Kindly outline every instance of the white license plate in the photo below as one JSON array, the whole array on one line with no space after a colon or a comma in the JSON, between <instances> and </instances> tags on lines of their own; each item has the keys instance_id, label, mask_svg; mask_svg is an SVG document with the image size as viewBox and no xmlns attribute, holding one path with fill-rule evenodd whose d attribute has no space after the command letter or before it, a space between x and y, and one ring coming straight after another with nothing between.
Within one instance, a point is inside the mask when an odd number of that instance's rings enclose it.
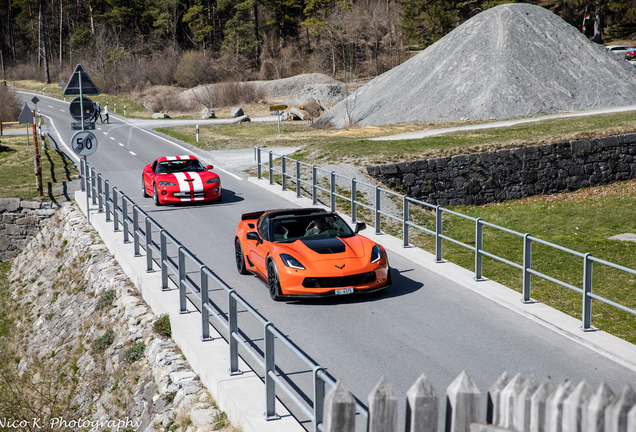
<instances>
[{"instance_id":1,"label":"white license plate","mask_svg":"<svg viewBox=\"0 0 636 432\"><path fill-rule=\"evenodd\" d=\"M342 295L351 294L355 291L354 290L353 288L346 288L344 289L339 289L335 290L335 295Z\"/></svg>"},{"instance_id":2,"label":"white license plate","mask_svg":"<svg viewBox=\"0 0 636 432\"><path fill-rule=\"evenodd\" d=\"M188 192L177 192L173 194L175 195L173 196L178 197L190 197L190 193Z\"/></svg>"}]
</instances>

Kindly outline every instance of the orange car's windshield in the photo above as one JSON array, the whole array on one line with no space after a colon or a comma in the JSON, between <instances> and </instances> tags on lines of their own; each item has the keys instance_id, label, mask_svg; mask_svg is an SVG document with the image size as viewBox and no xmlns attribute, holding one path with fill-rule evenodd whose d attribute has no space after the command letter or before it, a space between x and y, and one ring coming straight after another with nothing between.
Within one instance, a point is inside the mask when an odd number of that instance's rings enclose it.
<instances>
[{"instance_id":1,"label":"orange car's windshield","mask_svg":"<svg viewBox=\"0 0 636 432\"><path fill-rule=\"evenodd\" d=\"M301 239L336 237L349 237L355 235L347 223L336 215L327 213L323 215L295 216L281 217L272 220L273 242L292 242Z\"/></svg>"}]
</instances>

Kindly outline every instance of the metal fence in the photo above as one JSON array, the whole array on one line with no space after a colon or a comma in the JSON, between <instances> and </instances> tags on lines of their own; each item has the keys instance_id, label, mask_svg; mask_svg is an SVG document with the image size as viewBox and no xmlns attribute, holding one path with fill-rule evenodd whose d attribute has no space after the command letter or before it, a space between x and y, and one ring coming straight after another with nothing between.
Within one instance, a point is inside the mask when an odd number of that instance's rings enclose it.
<instances>
[{"instance_id":1,"label":"metal fence","mask_svg":"<svg viewBox=\"0 0 636 432\"><path fill-rule=\"evenodd\" d=\"M636 270L594 257L589 253L581 253L532 236L527 233L521 233L472 217L382 188L378 186L322 169L315 165L310 165L283 155L255 147L254 154L257 165L257 176L260 180L263 176L263 169L267 171L270 184L274 184L278 174L283 190L287 190L290 182L295 184L296 197L308 195L316 205L321 193L328 195L328 204L332 211L337 211L336 199L340 198L350 205L350 215L353 222L357 221L359 207L370 210L375 221L375 234L381 234L383 217L399 222L402 227L404 248L409 246L409 232L412 227L435 237L435 262L443 262L443 240L474 252L475 268L475 280L483 281L483 256L499 261L522 271L522 303L531 303L531 274L576 292L582 295L582 320L581 331L594 331L591 321L592 313L592 298L629 313L636 315L635 310L593 293L593 263L636 275ZM582 259L582 287L578 287L558 279L532 268L532 254L533 244L542 245ZM517 237L521 243L523 252L519 262L513 262L484 249L484 226ZM474 223L475 229L474 246L445 235L443 228L443 214L452 215ZM411 221L410 204L415 204L435 213L435 227L426 228ZM388 199L395 198L402 203L402 214L398 216L383 210L383 196L386 204ZM360 188L366 188L367 192L364 196L373 196L373 204L369 204L361 198ZM349 193L342 191L343 187L347 189ZM264 162L263 153L267 156Z\"/></svg>"},{"instance_id":2,"label":"metal fence","mask_svg":"<svg viewBox=\"0 0 636 432\"><path fill-rule=\"evenodd\" d=\"M210 340L211 317L227 335L230 353L229 375L235 375L243 373L239 370L239 345L249 355L263 372L266 390L265 419L272 420L279 418L275 411L276 391L281 390L313 424L313 431L322 431L323 406L327 385L334 386L336 382L321 365L316 363L269 321L259 313L233 289L221 280L193 254L122 192L115 187L82 158L80 166L82 188L100 213L105 213L106 221L112 222L114 232L122 232L124 243L134 243L134 256L142 256L142 249L146 254L147 272L154 272L157 265L161 272L161 290L170 290L170 283L179 289L179 313L188 313L188 300L201 312L201 341ZM287 355L291 354L311 369L313 387L311 395L300 394L299 386L290 384L281 378L283 374L275 347L281 345L287 348ZM248 340L240 326L245 322L239 319L239 305L262 327L265 347L261 350L255 348L253 341ZM210 301L211 283L225 292L227 300L227 312L222 312L220 306ZM368 419L368 408L356 399L356 413Z\"/></svg>"}]
</instances>

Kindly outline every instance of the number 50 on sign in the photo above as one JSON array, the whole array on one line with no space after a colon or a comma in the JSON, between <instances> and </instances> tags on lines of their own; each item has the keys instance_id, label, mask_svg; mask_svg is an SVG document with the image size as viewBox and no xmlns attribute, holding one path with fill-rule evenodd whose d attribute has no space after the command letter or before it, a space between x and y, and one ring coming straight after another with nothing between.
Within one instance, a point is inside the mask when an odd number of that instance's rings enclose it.
<instances>
[{"instance_id":1,"label":"number 50 on sign","mask_svg":"<svg viewBox=\"0 0 636 432\"><path fill-rule=\"evenodd\" d=\"M98 144L97 139L93 133L89 131L79 131L73 135L71 143L73 151L80 156L88 156L93 154L97 149Z\"/></svg>"}]
</instances>

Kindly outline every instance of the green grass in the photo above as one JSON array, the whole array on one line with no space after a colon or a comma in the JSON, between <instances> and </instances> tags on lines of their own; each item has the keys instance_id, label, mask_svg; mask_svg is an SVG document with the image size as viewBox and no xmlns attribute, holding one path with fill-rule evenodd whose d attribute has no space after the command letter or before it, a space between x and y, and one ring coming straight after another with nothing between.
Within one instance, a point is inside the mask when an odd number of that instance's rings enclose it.
<instances>
[{"instance_id":1,"label":"green grass","mask_svg":"<svg viewBox=\"0 0 636 432\"><path fill-rule=\"evenodd\" d=\"M11 198L34 199L38 197L37 182L34 172L34 153L32 135L29 140L28 146L26 136L1 136L0 141L0 188L0 198ZM71 162L56 151L47 145L45 149L40 149L42 169L43 195L42 201L54 201L59 202L66 201L63 189L63 183L72 181L78 177L78 173Z\"/></svg>"}]
</instances>

